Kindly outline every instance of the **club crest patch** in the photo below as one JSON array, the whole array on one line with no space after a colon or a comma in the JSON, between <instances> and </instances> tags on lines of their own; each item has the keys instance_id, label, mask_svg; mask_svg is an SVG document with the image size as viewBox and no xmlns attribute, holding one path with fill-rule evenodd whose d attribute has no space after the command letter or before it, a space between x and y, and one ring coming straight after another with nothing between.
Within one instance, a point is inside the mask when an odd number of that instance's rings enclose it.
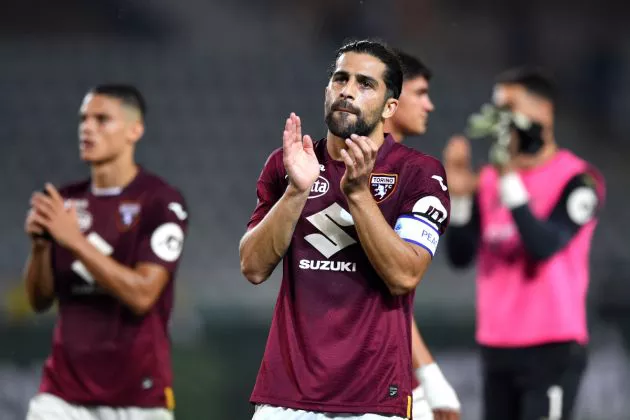
<instances>
[{"instance_id":1,"label":"club crest patch","mask_svg":"<svg viewBox=\"0 0 630 420\"><path fill-rule=\"evenodd\" d=\"M122 202L119 206L120 221L120 225L124 230L128 229L135 223L138 218L140 211L141 207L139 203L135 202Z\"/></svg>"},{"instance_id":2,"label":"club crest patch","mask_svg":"<svg viewBox=\"0 0 630 420\"><path fill-rule=\"evenodd\" d=\"M370 179L370 186L372 194L377 203L379 203L385 200L391 196L395 190L397 185L398 175L396 174L371 174Z\"/></svg>"}]
</instances>

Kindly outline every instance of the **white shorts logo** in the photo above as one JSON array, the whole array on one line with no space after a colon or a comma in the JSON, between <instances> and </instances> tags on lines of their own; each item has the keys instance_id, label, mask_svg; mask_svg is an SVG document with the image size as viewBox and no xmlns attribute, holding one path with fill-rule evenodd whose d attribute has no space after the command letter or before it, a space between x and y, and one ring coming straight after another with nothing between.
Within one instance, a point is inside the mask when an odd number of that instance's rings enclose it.
<instances>
[{"instance_id":1,"label":"white shorts logo","mask_svg":"<svg viewBox=\"0 0 630 420\"><path fill-rule=\"evenodd\" d=\"M174 223L165 223L157 228L152 235L151 240L151 249L159 258L167 262L173 262L177 260L181 254L183 248L184 234L180 226Z\"/></svg>"}]
</instances>

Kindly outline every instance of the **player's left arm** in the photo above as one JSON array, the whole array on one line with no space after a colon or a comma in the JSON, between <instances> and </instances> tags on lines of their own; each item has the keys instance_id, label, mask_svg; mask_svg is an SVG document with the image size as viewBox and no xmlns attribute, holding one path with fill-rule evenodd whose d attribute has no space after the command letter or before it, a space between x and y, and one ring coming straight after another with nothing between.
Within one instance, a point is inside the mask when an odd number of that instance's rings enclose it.
<instances>
[{"instance_id":1,"label":"player's left arm","mask_svg":"<svg viewBox=\"0 0 630 420\"><path fill-rule=\"evenodd\" d=\"M538 261L546 260L565 247L583 226L595 218L600 204L601 199L598 195L593 177L585 173L577 175L570 180L565 187L558 202L547 219L537 218L530 209L528 195L524 185L518 174L512 172L502 176L500 183L500 196L503 204L510 208L514 220L525 248L529 256Z\"/></svg>"},{"instance_id":2,"label":"player's left arm","mask_svg":"<svg viewBox=\"0 0 630 420\"><path fill-rule=\"evenodd\" d=\"M461 409L461 405L456 393L445 377L429 350L422 337L414 318L412 318L412 364L414 372L422 390L414 389L414 397L418 392L425 399L432 410L435 418L454 420L459 419L459 413Z\"/></svg>"},{"instance_id":3,"label":"player's left arm","mask_svg":"<svg viewBox=\"0 0 630 420\"><path fill-rule=\"evenodd\" d=\"M384 217L370 191L369 180L378 150L369 138L354 135L346 142L349 149L342 151L342 157L346 166L346 171L341 183L359 237L359 241L373 267L386 284L393 296L407 294L415 289L431 262L439 234L436 226L419 218L409 217L409 221L398 219L396 232L391 227ZM446 176L442 167L438 162L441 172L436 174L445 182ZM448 207L448 194L443 190L446 201ZM422 191L417 199L421 199ZM436 179L436 186L440 185ZM410 214L413 209L408 208Z\"/></svg>"},{"instance_id":4,"label":"player's left arm","mask_svg":"<svg viewBox=\"0 0 630 420\"><path fill-rule=\"evenodd\" d=\"M85 266L92 275L97 284L124 303L137 315L146 314L158 299L162 291L172 276L181 253L188 220L183 201L179 198L171 202L163 197L156 197L147 205L151 207L145 211L151 216L142 221L141 230L142 241L138 250L138 264L134 267L128 267L103 254L87 240L78 227L76 212L75 208L65 209L63 199L52 185L47 185L47 190L50 196L38 209L43 214L38 222L46 228L57 243L71 251Z\"/></svg>"}]
</instances>

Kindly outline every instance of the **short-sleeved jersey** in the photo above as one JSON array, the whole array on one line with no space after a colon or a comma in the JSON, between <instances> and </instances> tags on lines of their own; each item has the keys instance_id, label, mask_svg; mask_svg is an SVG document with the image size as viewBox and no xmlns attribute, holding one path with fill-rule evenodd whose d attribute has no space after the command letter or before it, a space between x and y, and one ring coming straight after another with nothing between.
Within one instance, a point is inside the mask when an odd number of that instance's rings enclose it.
<instances>
[{"instance_id":1,"label":"short-sleeved jersey","mask_svg":"<svg viewBox=\"0 0 630 420\"><path fill-rule=\"evenodd\" d=\"M80 261L68 250L53 243L52 258L55 292L59 307L57 322L53 334L52 353L45 362L40 392L52 393L69 402L82 405L153 407L169 407L173 405L170 347L168 324L173 304L174 289L173 283L189 219L182 194L157 177L142 170L128 186L118 191L97 191L92 189L90 180L61 188L60 192L66 203L74 205L77 210L80 227L92 245L121 264L132 268L141 263L158 264L168 270L170 278L162 293L153 307L143 316L136 315L122 302L102 289Z\"/></svg>"},{"instance_id":2,"label":"short-sleeved jersey","mask_svg":"<svg viewBox=\"0 0 630 420\"><path fill-rule=\"evenodd\" d=\"M315 150L320 166L320 172L297 224L288 250L283 261L283 276L265 352L251 399L252 403L261 403L313 411L345 413L379 413L406 417L409 413L412 387L411 341L410 331L413 294L393 296L372 266L361 246L345 197L340 188L340 181L345 171L344 163L329 158L325 139L315 143ZM401 219L417 217L419 225L401 228L408 231L418 229L432 238L414 241L412 233L407 240L431 248L446 227L450 205L444 169L437 160L397 143L389 135L379 150L370 182L372 194L388 224L399 232ZM282 150L277 150L269 158L257 183L258 203L248 225L250 229L260 222L283 194L288 184L282 158Z\"/></svg>"}]
</instances>

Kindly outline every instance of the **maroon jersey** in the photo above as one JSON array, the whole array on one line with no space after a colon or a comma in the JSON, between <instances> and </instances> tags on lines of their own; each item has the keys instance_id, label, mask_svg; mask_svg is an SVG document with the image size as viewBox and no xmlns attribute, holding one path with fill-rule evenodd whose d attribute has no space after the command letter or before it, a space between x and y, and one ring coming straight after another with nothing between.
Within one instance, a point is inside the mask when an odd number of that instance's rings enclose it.
<instances>
[{"instance_id":1,"label":"maroon jersey","mask_svg":"<svg viewBox=\"0 0 630 420\"><path fill-rule=\"evenodd\" d=\"M264 356L251 398L252 402L312 411L347 413L379 413L406 417L410 412L412 383L411 344L410 332L413 295L393 296L371 265L361 246L344 196L340 188L340 181L345 171L344 163L329 158L325 139L315 143L315 150L320 166L320 175L315 183L295 229L290 246L283 260L283 277ZM379 151L370 182L372 193L388 223L399 232L401 219L417 217L419 226L427 226L428 235L435 246L448 221L449 199L445 184L445 172L439 161L395 142L388 135ZM259 223L287 188L286 172L283 165L282 150L277 150L269 158L257 183L258 204L248 224L249 229ZM402 237L427 248L436 248L417 235L409 233L411 228L407 227L407 234Z\"/></svg>"},{"instance_id":2,"label":"maroon jersey","mask_svg":"<svg viewBox=\"0 0 630 420\"><path fill-rule=\"evenodd\" d=\"M173 405L170 351L168 324L173 302L173 282L183 244L188 218L184 201L179 192L159 178L141 170L134 180L123 190L92 190L90 180L59 189L66 202L75 205L79 218L79 225L90 242L99 250L127 267L134 267L141 262L159 264L168 270L170 279L155 305L143 316L137 316L121 301L101 289L82 263L67 250L53 243L52 262L56 294L59 305L58 317L53 335L52 352L45 363L40 391L53 394L71 403L83 405L154 407L169 407Z\"/></svg>"}]
</instances>

